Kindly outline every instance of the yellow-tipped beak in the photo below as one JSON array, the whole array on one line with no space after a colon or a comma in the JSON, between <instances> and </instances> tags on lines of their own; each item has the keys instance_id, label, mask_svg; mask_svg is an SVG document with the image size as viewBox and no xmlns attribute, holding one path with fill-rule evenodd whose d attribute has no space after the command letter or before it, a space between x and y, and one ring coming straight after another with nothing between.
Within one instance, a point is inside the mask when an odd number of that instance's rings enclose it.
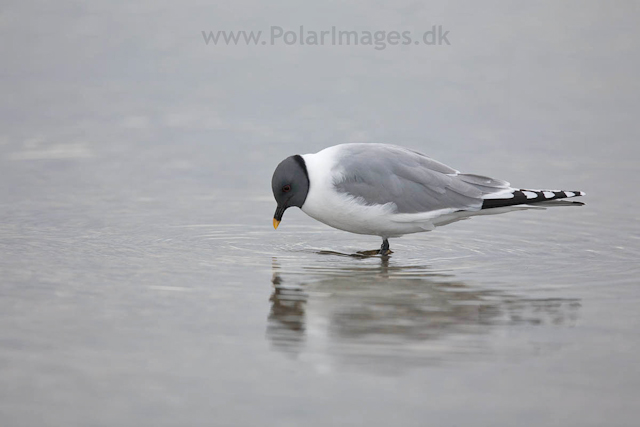
<instances>
[{"instance_id":1,"label":"yellow-tipped beak","mask_svg":"<svg viewBox=\"0 0 640 427\"><path fill-rule=\"evenodd\" d=\"M281 222L277 220L274 217L273 222L274 229L277 229L280 223Z\"/></svg>"}]
</instances>

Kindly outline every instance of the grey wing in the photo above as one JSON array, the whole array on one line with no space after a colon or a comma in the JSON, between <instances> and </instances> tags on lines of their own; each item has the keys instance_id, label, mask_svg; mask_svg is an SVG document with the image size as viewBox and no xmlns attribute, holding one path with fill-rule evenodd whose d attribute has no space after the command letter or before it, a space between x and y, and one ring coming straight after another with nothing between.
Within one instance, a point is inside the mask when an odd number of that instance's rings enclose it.
<instances>
[{"instance_id":1,"label":"grey wing","mask_svg":"<svg viewBox=\"0 0 640 427\"><path fill-rule=\"evenodd\" d=\"M508 189L510 183L477 175L461 174L457 171L420 153L400 147L386 144L346 144L335 168L337 178L334 183L337 190L360 199L365 203L371 205L394 203L397 208L396 213L420 213L443 209L466 210L481 210L484 195Z\"/></svg>"}]
</instances>

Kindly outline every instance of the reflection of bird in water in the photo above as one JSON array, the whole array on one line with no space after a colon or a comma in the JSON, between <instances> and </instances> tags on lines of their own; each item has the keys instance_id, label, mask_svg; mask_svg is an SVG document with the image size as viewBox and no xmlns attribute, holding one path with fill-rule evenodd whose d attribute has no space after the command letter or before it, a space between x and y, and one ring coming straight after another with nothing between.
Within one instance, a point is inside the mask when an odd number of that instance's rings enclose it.
<instances>
[{"instance_id":1,"label":"reflection of bird in water","mask_svg":"<svg viewBox=\"0 0 640 427\"><path fill-rule=\"evenodd\" d=\"M299 287L288 288L282 285L279 274L274 274L272 281L274 287L274 291L270 298L271 308L267 330L267 335L270 337L273 344L294 355L304 340L305 322L305 306L307 299L307 294Z\"/></svg>"},{"instance_id":2,"label":"reflection of bird in water","mask_svg":"<svg viewBox=\"0 0 640 427\"><path fill-rule=\"evenodd\" d=\"M304 351L329 352L333 356L346 361L384 359L390 356L401 359L403 364L422 363L455 355L475 355L490 348L490 340L485 338L487 333L499 327L510 327L521 324L534 325L571 325L575 320L579 304L576 300L519 298L500 291L470 286L448 275L434 273L421 266L398 267L388 265L388 259L381 259L381 264L350 268L310 268L305 275L306 284L298 283L294 274L289 278L276 267L273 277L274 291L270 298L271 304L267 335L272 344L282 350L294 354Z\"/></svg>"}]
</instances>

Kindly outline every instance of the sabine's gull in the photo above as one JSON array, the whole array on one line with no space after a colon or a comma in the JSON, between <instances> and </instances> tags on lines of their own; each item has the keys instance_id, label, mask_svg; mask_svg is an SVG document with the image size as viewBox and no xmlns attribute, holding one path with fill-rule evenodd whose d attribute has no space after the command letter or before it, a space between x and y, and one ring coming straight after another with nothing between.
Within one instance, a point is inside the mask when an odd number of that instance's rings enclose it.
<instances>
[{"instance_id":1,"label":"sabine's gull","mask_svg":"<svg viewBox=\"0 0 640 427\"><path fill-rule=\"evenodd\" d=\"M425 231L479 214L501 213L535 204L582 204L578 202L549 201L585 195L580 191L535 190L512 188L508 182L474 174L464 174L418 152L395 145L371 143L349 143L329 147L315 154L295 155L288 157L277 166L272 178L272 189L277 205L273 221L274 228L278 227L287 208L296 206L311 217L334 228L354 233L380 236L383 240L379 254L389 254L389 238Z\"/></svg>"}]
</instances>

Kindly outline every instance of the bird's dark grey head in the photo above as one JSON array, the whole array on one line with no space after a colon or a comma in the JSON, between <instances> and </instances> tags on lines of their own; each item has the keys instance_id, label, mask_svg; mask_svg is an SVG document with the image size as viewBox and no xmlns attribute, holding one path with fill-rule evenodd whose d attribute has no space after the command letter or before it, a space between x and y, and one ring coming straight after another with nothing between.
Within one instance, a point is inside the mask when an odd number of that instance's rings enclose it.
<instances>
[{"instance_id":1,"label":"bird's dark grey head","mask_svg":"<svg viewBox=\"0 0 640 427\"><path fill-rule=\"evenodd\" d=\"M287 158L278 165L272 177L272 188L275 199L277 203L277 208L274 217L274 228L276 228L281 220L285 210L290 207L295 206L301 208L306 200L309 189L309 179L306 165L303 158L299 155L295 155Z\"/></svg>"}]
</instances>

